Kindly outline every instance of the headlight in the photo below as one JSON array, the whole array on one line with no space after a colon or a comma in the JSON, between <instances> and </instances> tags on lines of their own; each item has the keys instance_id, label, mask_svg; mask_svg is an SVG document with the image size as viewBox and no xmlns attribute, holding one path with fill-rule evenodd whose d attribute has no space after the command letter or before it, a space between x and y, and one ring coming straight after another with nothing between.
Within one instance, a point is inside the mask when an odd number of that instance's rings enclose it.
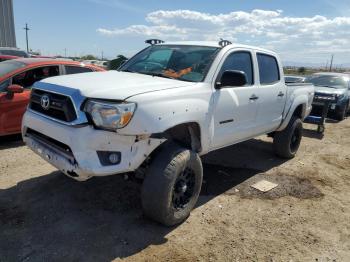
<instances>
[{"instance_id":1,"label":"headlight","mask_svg":"<svg viewBox=\"0 0 350 262\"><path fill-rule=\"evenodd\" d=\"M136 107L136 103L120 103L106 102L94 100L88 100L84 107L84 111L89 114L92 120L96 126L101 128L110 130L114 130L125 127L128 124L132 117Z\"/></svg>"},{"instance_id":2,"label":"headlight","mask_svg":"<svg viewBox=\"0 0 350 262\"><path fill-rule=\"evenodd\" d=\"M335 97L339 100L343 98L344 96L344 94L336 94Z\"/></svg>"}]
</instances>

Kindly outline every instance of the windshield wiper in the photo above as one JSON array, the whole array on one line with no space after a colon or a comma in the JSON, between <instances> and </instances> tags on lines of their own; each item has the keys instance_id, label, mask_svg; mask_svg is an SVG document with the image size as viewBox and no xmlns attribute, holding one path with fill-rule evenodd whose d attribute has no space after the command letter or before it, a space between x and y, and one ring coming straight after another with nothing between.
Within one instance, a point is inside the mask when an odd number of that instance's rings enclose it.
<instances>
[{"instance_id":1,"label":"windshield wiper","mask_svg":"<svg viewBox=\"0 0 350 262\"><path fill-rule=\"evenodd\" d=\"M175 79L175 78L168 76L165 75L161 73L146 72L132 71L128 69L120 71L122 72L126 72L133 73L143 74L153 76L162 77L166 78Z\"/></svg>"},{"instance_id":2,"label":"windshield wiper","mask_svg":"<svg viewBox=\"0 0 350 262\"><path fill-rule=\"evenodd\" d=\"M148 75L160 77L172 79L176 80L189 82L193 82L193 81L181 78L177 78L165 75L161 73L144 73Z\"/></svg>"},{"instance_id":3,"label":"windshield wiper","mask_svg":"<svg viewBox=\"0 0 350 262\"><path fill-rule=\"evenodd\" d=\"M176 78L165 75L161 73L151 72L137 72L139 73L149 75L154 77L154 76L166 78L172 79L176 79Z\"/></svg>"}]
</instances>

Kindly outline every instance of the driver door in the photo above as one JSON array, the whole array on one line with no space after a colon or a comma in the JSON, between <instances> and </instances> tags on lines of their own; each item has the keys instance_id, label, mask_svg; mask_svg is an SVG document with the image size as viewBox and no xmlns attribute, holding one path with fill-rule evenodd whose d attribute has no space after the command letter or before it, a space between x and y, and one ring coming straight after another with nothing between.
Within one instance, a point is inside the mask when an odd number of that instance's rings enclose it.
<instances>
[{"instance_id":1,"label":"driver door","mask_svg":"<svg viewBox=\"0 0 350 262\"><path fill-rule=\"evenodd\" d=\"M22 93L12 94L10 95L5 92L0 93L0 135L19 133L21 129L21 125L22 117L26 109L29 99L30 93L30 89L25 89Z\"/></svg>"},{"instance_id":2,"label":"driver door","mask_svg":"<svg viewBox=\"0 0 350 262\"><path fill-rule=\"evenodd\" d=\"M242 71L246 74L247 80L247 85L240 87L226 87L214 90L214 106L213 121L214 129L212 141L212 147L217 148L236 143L255 135L256 118L257 110L257 96L258 86L254 77L255 73L254 72L253 53L245 50L243 51L234 51L228 54L225 58L219 73L218 74L215 82L220 81L222 73L227 70L235 70Z\"/></svg>"}]
</instances>

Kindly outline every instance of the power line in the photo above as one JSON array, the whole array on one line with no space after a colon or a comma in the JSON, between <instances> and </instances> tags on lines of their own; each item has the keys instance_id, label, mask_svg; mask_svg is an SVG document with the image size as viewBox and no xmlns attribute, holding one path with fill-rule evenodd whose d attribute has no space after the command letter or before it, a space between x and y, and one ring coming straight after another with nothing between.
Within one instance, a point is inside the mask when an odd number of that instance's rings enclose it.
<instances>
[{"instance_id":1,"label":"power line","mask_svg":"<svg viewBox=\"0 0 350 262\"><path fill-rule=\"evenodd\" d=\"M332 54L331 58L330 67L330 71L332 71L333 62L334 54Z\"/></svg>"},{"instance_id":2,"label":"power line","mask_svg":"<svg viewBox=\"0 0 350 262\"><path fill-rule=\"evenodd\" d=\"M28 36L28 30L29 32L30 28L28 28L28 25L27 22L25 28L23 28L26 32L26 42L27 52L29 52Z\"/></svg>"}]
</instances>

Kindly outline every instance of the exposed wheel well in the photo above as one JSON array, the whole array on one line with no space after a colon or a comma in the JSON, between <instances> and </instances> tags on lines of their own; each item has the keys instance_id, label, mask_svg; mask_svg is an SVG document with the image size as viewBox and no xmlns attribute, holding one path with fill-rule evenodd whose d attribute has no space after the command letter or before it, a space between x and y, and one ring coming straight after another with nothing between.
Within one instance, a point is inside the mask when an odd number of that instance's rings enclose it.
<instances>
[{"instance_id":1,"label":"exposed wheel well","mask_svg":"<svg viewBox=\"0 0 350 262\"><path fill-rule=\"evenodd\" d=\"M201 138L200 127L198 123L194 122L189 122L191 123L186 123L175 126L169 129L164 132L165 133L167 138L177 142L178 143L187 148L189 148L196 152L200 152L201 150Z\"/></svg>"},{"instance_id":2,"label":"exposed wheel well","mask_svg":"<svg viewBox=\"0 0 350 262\"><path fill-rule=\"evenodd\" d=\"M183 146L184 147L191 149L196 152L200 152L202 150L201 143L201 136L200 127L198 123L194 122L187 122L189 123L185 123L174 126L161 133L152 134L151 137L158 138L165 138L168 140L174 141Z\"/></svg>"},{"instance_id":3,"label":"exposed wheel well","mask_svg":"<svg viewBox=\"0 0 350 262\"><path fill-rule=\"evenodd\" d=\"M300 118L301 119L303 119L304 104L303 106L302 104L298 106L293 113L293 116L296 116Z\"/></svg>"},{"instance_id":4,"label":"exposed wheel well","mask_svg":"<svg viewBox=\"0 0 350 262\"><path fill-rule=\"evenodd\" d=\"M180 124L173 127L161 133L156 133L151 135L151 137L156 138L166 138L169 142L173 141L186 148L192 149L194 151L198 153L202 150L201 143L201 138L200 127L198 123L194 122L190 122L188 123ZM155 149L146 159L140 167L136 170L136 176L141 179L145 177L147 169L152 162L154 158L157 154L161 152L164 147L168 146L168 142L164 142L164 143Z\"/></svg>"}]
</instances>

